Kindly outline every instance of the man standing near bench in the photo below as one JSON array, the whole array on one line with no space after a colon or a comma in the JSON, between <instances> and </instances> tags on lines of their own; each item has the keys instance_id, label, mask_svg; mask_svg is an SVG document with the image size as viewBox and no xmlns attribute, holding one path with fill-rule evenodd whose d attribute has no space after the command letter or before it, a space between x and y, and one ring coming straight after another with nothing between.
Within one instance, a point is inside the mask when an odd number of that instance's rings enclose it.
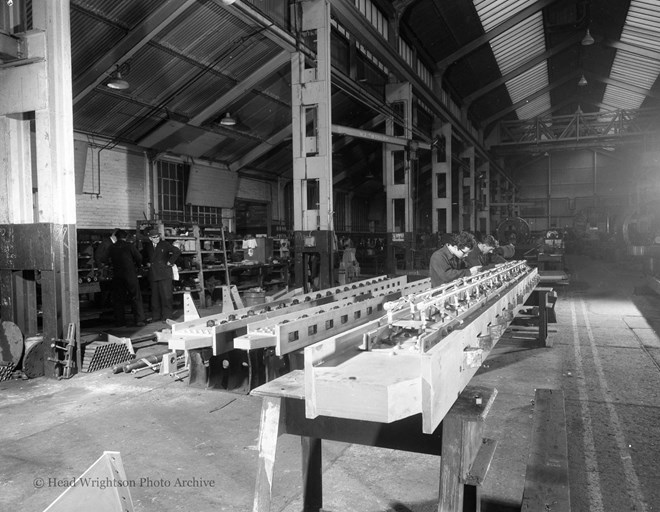
<instances>
[{"instance_id":1,"label":"man standing near bench","mask_svg":"<svg viewBox=\"0 0 660 512\"><path fill-rule=\"evenodd\" d=\"M155 229L151 229L148 234L150 243L145 244L145 249L147 265L149 269L148 276L151 287L151 301L152 321L164 321L171 319L173 310L173 272L172 268L181 253L179 249L165 240L161 239L159 232Z\"/></svg>"}]
</instances>

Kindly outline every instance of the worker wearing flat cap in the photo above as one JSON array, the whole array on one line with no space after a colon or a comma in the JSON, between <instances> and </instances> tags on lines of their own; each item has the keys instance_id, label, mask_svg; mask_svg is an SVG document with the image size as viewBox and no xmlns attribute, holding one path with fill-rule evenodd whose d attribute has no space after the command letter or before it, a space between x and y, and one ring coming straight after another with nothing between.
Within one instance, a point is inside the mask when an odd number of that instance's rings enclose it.
<instances>
[{"instance_id":1,"label":"worker wearing flat cap","mask_svg":"<svg viewBox=\"0 0 660 512\"><path fill-rule=\"evenodd\" d=\"M475 266L470 268L466 268L462 261L465 257L475 245L475 239L469 232L463 232L450 235L450 239L444 246L433 253L430 260L429 269L432 288L442 285L463 277L473 275L479 271L480 266Z\"/></svg>"},{"instance_id":2,"label":"worker wearing flat cap","mask_svg":"<svg viewBox=\"0 0 660 512\"><path fill-rule=\"evenodd\" d=\"M145 243L144 248L148 270L148 277L151 288L151 301L152 321L165 321L172 318L173 308L173 272L172 268L182 251L167 241L160 238L158 230L152 229L148 232L149 242Z\"/></svg>"}]
</instances>

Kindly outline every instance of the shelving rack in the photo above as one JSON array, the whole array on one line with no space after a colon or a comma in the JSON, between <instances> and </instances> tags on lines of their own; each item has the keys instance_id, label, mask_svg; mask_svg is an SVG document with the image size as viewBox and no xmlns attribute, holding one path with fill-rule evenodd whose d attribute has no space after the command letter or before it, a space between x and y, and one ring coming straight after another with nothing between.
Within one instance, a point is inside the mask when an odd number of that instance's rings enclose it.
<instances>
[{"instance_id":1,"label":"shelving rack","mask_svg":"<svg viewBox=\"0 0 660 512\"><path fill-rule=\"evenodd\" d=\"M222 228L218 226L201 226L195 223L165 222L157 220L154 221L137 221L137 232L153 228L158 230L162 237L180 249L182 254L177 263L180 279L175 286L174 295L190 292L198 295L200 307L207 307L207 293L212 300L215 290L227 284L236 285L239 292L254 288L260 288L266 291L275 287L279 288L287 285L289 277L288 268L288 251L278 250L275 256L278 262L244 262L243 257L242 239L236 239L225 233L225 241L223 246ZM226 283L226 263L230 282Z\"/></svg>"}]
</instances>

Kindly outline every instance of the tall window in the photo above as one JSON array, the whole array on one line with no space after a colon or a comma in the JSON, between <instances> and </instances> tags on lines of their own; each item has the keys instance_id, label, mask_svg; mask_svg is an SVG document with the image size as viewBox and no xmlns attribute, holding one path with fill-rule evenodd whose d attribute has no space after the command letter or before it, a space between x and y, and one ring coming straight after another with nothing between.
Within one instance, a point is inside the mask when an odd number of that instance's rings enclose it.
<instances>
[{"instance_id":1,"label":"tall window","mask_svg":"<svg viewBox=\"0 0 660 512\"><path fill-rule=\"evenodd\" d=\"M158 201L158 210L160 218L166 221L181 220L185 220L185 184L189 171L189 165L181 163L159 160L157 161Z\"/></svg>"},{"instance_id":2,"label":"tall window","mask_svg":"<svg viewBox=\"0 0 660 512\"><path fill-rule=\"evenodd\" d=\"M158 211L157 217L164 221L196 222L201 225L219 225L223 220L222 208L218 207L186 204L186 193L190 172L190 165L183 163L178 163L159 159L156 163L157 173L157 207Z\"/></svg>"}]
</instances>

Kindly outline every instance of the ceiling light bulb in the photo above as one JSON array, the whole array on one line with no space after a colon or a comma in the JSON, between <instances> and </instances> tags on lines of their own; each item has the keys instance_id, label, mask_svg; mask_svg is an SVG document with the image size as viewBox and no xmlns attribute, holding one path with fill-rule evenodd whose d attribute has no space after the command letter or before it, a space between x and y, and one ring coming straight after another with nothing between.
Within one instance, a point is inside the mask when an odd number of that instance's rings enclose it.
<instances>
[{"instance_id":1,"label":"ceiling light bulb","mask_svg":"<svg viewBox=\"0 0 660 512\"><path fill-rule=\"evenodd\" d=\"M225 117L221 118L220 124L226 126L232 126L236 125L236 121L235 119L231 117L230 113L226 113Z\"/></svg>"},{"instance_id":2,"label":"ceiling light bulb","mask_svg":"<svg viewBox=\"0 0 660 512\"><path fill-rule=\"evenodd\" d=\"M593 45L595 41L593 37L592 37L590 33L589 28L587 28L586 33L584 37L581 42L582 45L586 46Z\"/></svg>"},{"instance_id":3,"label":"ceiling light bulb","mask_svg":"<svg viewBox=\"0 0 660 512\"><path fill-rule=\"evenodd\" d=\"M118 90L124 90L129 89L130 85L127 81L122 79L120 71L119 73L118 71L116 77L107 82L107 87Z\"/></svg>"},{"instance_id":4,"label":"ceiling light bulb","mask_svg":"<svg viewBox=\"0 0 660 512\"><path fill-rule=\"evenodd\" d=\"M588 83L584 75L582 75L579 80L578 82L578 86L583 87L587 85L588 85Z\"/></svg>"}]
</instances>

